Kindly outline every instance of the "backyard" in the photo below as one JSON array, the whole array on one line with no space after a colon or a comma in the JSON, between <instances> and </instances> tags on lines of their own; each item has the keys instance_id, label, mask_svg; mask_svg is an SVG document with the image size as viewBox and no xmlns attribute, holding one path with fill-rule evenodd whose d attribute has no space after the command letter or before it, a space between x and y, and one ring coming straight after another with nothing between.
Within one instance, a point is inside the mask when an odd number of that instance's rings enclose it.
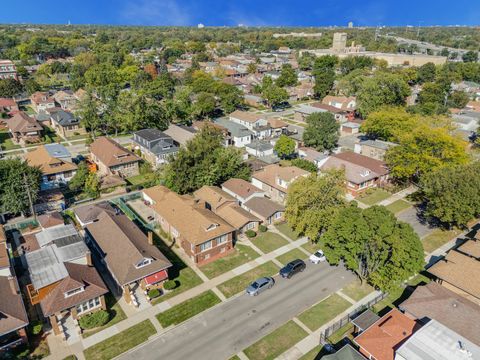
<instances>
[{"instance_id":1,"label":"backyard","mask_svg":"<svg viewBox=\"0 0 480 360\"><path fill-rule=\"evenodd\" d=\"M269 232L261 233L255 238L251 242L260 249L263 253L269 253L283 246L288 244L289 242L281 236L275 233Z\"/></svg>"}]
</instances>

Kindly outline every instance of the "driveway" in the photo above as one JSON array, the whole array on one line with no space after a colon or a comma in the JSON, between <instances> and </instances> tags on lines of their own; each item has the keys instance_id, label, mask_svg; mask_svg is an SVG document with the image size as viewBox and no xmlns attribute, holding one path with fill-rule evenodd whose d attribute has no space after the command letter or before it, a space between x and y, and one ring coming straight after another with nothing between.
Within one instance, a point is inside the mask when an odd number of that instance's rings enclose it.
<instances>
[{"instance_id":1,"label":"driveway","mask_svg":"<svg viewBox=\"0 0 480 360\"><path fill-rule=\"evenodd\" d=\"M130 352L124 354L118 359L154 359L185 360L193 359L198 360L224 360L241 351L314 304L336 291L354 279L354 275L341 267L331 267L324 263L319 265L308 264L305 271L288 280L276 277L276 286L256 297L250 297L244 294L229 300L170 330L149 342Z\"/></svg>"},{"instance_id":2,"label":"driveway","mask_svg":"<svg viewBox=\"0 0 480 360\"><path fill-rule=\"evenodd\" d=\"M429 223L424 223L419 219L417 215L417 211L415 207L413 207L403 211L396 215L398 219L407 223L411 225L420 238L424 237L434 230L427 224Z\"/></svg>"}]
</instances>

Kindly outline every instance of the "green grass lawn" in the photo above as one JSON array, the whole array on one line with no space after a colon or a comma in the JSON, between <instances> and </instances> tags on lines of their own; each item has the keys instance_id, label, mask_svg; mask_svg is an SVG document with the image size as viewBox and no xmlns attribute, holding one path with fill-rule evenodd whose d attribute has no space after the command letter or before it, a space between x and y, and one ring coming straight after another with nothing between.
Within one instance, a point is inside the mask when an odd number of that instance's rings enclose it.
<instances>
[{"instance_id":1,"label":"green grass lawn","mask_svg":"<svg viewBox=\"0 0 480 360\"><path fill-rule=\"evenodd\" d=\"M240 359L237 355L235 355L233 356L228 360L240 360Z\"/></svg>"},{"instance_id":2,"label":"green grass lawn","mask_svg":"<svg viewBox=\"0 0 480 360\"><path fill-rule=\"evenodd\" d=\"M342 291L343 293L352 299L358 301L362 299L369 294L374 291L374 288L367 284L365 281L362 283L357 279L356 279L350 283L343 288Z\"/></svg>"},{"instance_id":3,"label":"green grass lawn","mask_svg":"<svg viewBox=\"0 0 480 360\"><path fill-rule=\"evenodd\" d=\"M308 251L308 252L312 254L316 252L316 251L321 249L322 247L322 246L319 242L315 243L313 243L310 241L308 241L308 242L302 245L302 249L303 248Z\"/></svg>"},{"instance_id":4,"label":"green grass lawn","mask_svg":"<svg viewBox=\"0 0 480 360\"><path fill-rule=\"evenodd\" d=\"M151 182L155 175L155 173L150 173L142 174L128 178L125 180L131 185L142 185Z\"/></svg>"},{"instance_id":5,"label":"green grass lawn","mask_svg":"<svg viewBox=\"0 0 480 360\"><path fill-rule=\"evenodd\" d=\"M400 199L386 206L387 209L393 213L396 214L411 207L413 205L408 202L404 200Z\"/></svg>"},{"instance_id":6,"label":"green grass lawn","mask_svg":"<svg viewBox=\"0 0 480 360\"><path fill-rule=\"evenodd\" d=\"M260 233L256 238L252 240L252 243L265 253L265 254L277 249L289 243L286 239L277 234L269 232Z\"/></svg>"},{"instance_id":7,"label":"green grass lawn","mask_svg":"<svg viewBox=\"0 0 480 360\"><path fill-rule=\"evenodd\" d=\"M373 205L378 203L386 199L392 195L392 194L382 189L377 188L365 195L358 198L358 200L367 205Z\"/></svg>"},{"instance_id":8,"label":"green grass lawn","mask_svg":"<svg viewBox=\"0 0 480 360\"><path fill-rule=\"evenodd\" d=\"M434 229L433 232L428 235L422 239L423 246L426 253L430 253L448 242L458 236L462 231L457 229L447 231L439 229Z\"/></svg>"},{"instance_id":9,"label":"green grass lawn","mask_svg":"<svg viewBox=\"0 0 480 360\"><path fill-rule=\"evenodd\" d=\"M183 302L163 312L156 315L159 322L164 328L169 326L178 324L196 315L221 302L221 300L210 290Z\"/></svg>"},{"instance_id":10,"label":"green grass lawn","mask_svg":"<svg viewBox=\"0 0 480 360\"><path fill-rule=\"evenodd\" d=\"M354 325L350 322L338 330L330 336L329 336L328 340L334 345L339 343L346 337L350 339L351 340L353 339L353 335Z\"/></svg>"},{"instance_id":11,"label":"green grass lawn","mask_svg":"<svg viewBox=\"0 0 480 360\"><path fill-rule=\"evenodd\" d=\"M313 331L317 330L319 328L326 323L331 320L344 311L349 308L352 304L343 298L336 294L332 294L327 298L302 313L298 316L299 320L304 323L307 327Z\"/></svg>"},{"instance_id":12,"label":"green grass lawn","mask_svg":"<svg viewBox=\"0 0 480 360\"><path fill-rule=\"evenodd\" d=\"M308 255L307 255L302 251L296 248L295 248L284 254L277 257L276 259L279 261L284 265L285 265L291 261L297 259L306 259Z\"/></svg>"},{"instance_id":13,"label":"green grass lawn","mask_svg":"<svg viewBox=\"0 0 480 360\"><path fill-rule=\"evenodd\" d=\"M326 351L322 351L323 347L324 346L319 345L317 346L301 357L300 356L299 360L318 360L322 358L326 353L327 355Z\"/></svg>"},{"instance_id":14,"label":"green grass lawn","mask_svg":"<svg viewBox=\"0 0 480 360\"><path fill-rule=\"evenodd\" d=\"M93 346L86 349L84 353L86 360L106 360L111 359L144 342L152 335L156 333L156 331L151 321L148 319L123 331Z\"/></svg>"},{"instance_id":15,"label":"green grass lawn","mask_svg":"<svg viewBox=\"0 0 480 360\"><path fill-rule=\"evenodd\" d=\"M103 326L91 330L87 330L82 333L82 338L86 338L106 328L116 324L123 320L127 318L124 312L113 295L110 293L105 296L107 308L110 315L110 319L109 319L108 323Z\"/></svg>"},{"instance_id":16,"label":"green grass lawn","mask_svg":"<svg viewBox=\"0 0 480 360\"><path fill-rule=\"evenodd\" d=\"M20 148L20 146L13 143L13 142L8 131L0 131L0 146L2 150L11 150Z\"/></svg>"},{"instance_id":17,"label":"green grass lawn","mask_svg":"<svg viewBox=\"0 0 480 360\"><path fill-rule=\"evenodd\" d=\"M244 352L250 360L267 360L274 359L281 354L293 346L308 335L306 331L301 328L301 327L291 320L282 326L272 332L244 350Z\"/></svg>"},{"instance_id":18,"label":"green grass lawn","mask_svg":"<svg viewBox=\"0 0 480 360\"><path fill-rule=\"evenodd\" d=\"M227 298L232 296L242 291L244 291L249 284L258 278L268 276L272 276L278 273L279 269L273 262L269 261L269 262L263 264L242 274L235 277L219 285L218 288Z\"/></svg>"},{"instance_id":19,"label":"green grass lawn","mask_svg":"<svg viewBox=\"0 0 480 360\"><path fill-rule=\"evenodd\" d=\"M251 247L237 243L235 247L235 251L231 254L225 257L216 260L212 262L205 265L201 266L201 270L207 277L211 279L222 274L254 259L261 255L251 248Z\"/></svg>"},{"instance_id":20,"label":"green grass lawn","mask_svg":"<svg viewBox=\"0 0 480 360\"><path fill-rule=\"evenodd\" d=\"M293 240L299 239L298 238L298 237L288 224L289 223L284 222L283 223L277 224L275 226L281 233Z\"/></svg>"},{"instance_id":21,"label":"green grass lawn","mask_svg":"<svg viewBox=\"0 0 480 360\"><path fill-rule=\"evenodd\" d=\"M154 305L164 301L202 283L202 279L190 268L189 268L164 240L163 240L155 233L153 233L154 237L154 243L160 250L170 261L174 265L169 270L169 278L177 283L177 287L176 288L164 295L157 298L152 301Z\"/></svg>"}]
</instances>

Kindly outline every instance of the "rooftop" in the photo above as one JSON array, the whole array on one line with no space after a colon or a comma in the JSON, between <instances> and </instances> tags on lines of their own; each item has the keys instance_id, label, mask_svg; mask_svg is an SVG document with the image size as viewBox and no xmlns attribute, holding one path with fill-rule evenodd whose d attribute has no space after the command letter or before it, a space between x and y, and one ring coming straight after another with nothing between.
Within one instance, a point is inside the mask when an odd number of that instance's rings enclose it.
<instances>
[{"instance_id":1,"label":"rooftop","mask_svg":"<svg viewBox=\"0 0 480 360\"><path fill-rule=\"evenodd\" d=\"M247 181L242 179L233 178L228 180L222 184L222 188L227 189L232 192L244 199L255 193L263 193L263 191Z\"/></svg>"},{"instance_id":2,"label":"rooftop","mask_svg":"<svg viewBox=\"0 0 480 360\"><path fill-rule=\"evenodd\" d=\"M282 212L285 210L284 206L277 203L267 198L263 197L256 196L245 202L244 206L259 215L265 218L268 218L278 212Z\"/></svg>"},{"instance_id":3,"label":"rooftop","mask_svg":"<svg viewBox=\"0 0 480 360\"><path fill-rule=\"evenodd\" d=\"M239 137L252 136L253 132L249 130L249 129L242 125L226 119L222 118L221 119L217 119L216 118L215 123L222 126L226 128L231 135L235 137Z\"/></svg>"},{"instance_id":4,"label":"rooftop","mask_svg":"<svg viewBox=\"0 0 480 360\"><path fill-rule=\"evenodd\" d=\"M25 158L31 166L36 166L40 167L41 171L45 175L55 174L64 172L73 171L77 169L76 165L68 161L64 161L64 155L67 150L63 150L63 146L59 144L54 144L52 145L59 145L54 147L49 147L48 145L44 145L38 146L35 150L25 153ZM59 158L51 155L52 151L54 153L58 151Z\"/></svg>"},{"instance_id":5,"label":"rooftop","mask_svg":"<svg viewBox=\"0 0 480 360\"><path fill-rule=\"evenodd\" d=\"M119 144L113 140L109 138L105 137L98 137L90 146L90 151L104 164L109 167L140 161L141 159L136 155Z\"/></svg>"}]
</instances>

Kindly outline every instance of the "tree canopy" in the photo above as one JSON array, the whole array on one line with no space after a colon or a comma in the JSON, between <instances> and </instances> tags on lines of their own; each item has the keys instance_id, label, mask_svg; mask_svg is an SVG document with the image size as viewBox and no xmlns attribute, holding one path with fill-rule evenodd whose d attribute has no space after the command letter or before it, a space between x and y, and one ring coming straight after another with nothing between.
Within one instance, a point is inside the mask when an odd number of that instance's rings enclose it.
<instances>
[{"instance_id":1,"label":"tree canopy","mask_svg":"<svg viewBox=\"0 0 480 360\"><path fill-rule=\"evenodd\" d=\"M332 114L327 112L320 113L314 113L306 117L306 121L307 125L303 134L303 140L306 146L310 146L319 151L332 150L337 146L339 135L339 125Z\"/></svg>"},{"instance_id":2,"label":"tree canopy","mask_svg":"<svg viewBox=\"0 0 480 360\"><path fill-rule=\"evenodd\" d=\"M295 141L291 138L283 134L279 137L279 138L275 144L274 149L278 156L283 159L291 156L295 151Z\"/></svg>"}]
</instances>

